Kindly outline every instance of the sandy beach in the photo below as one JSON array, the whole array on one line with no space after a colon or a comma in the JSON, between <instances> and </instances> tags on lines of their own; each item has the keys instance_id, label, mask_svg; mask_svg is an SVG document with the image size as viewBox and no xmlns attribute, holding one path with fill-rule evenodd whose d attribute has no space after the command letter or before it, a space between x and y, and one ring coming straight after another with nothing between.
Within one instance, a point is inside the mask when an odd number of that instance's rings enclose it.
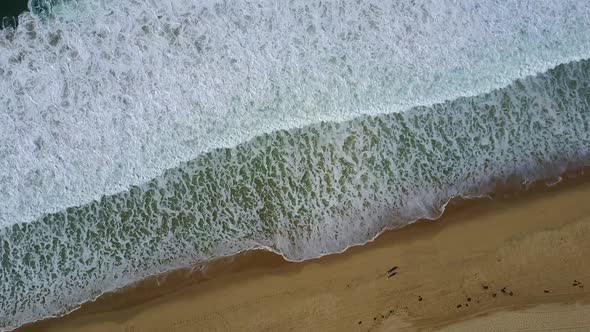
<instances>
[{"instance_id":1,"label":"sandy beach","mask_svg":"<svg viewBox=\"0 0 590 332\"><path fill-rule=\"evenodd\" d=\"M245 253L213 263L204 271L177 271L144 282L117 293L107 295L69 315L26 326L19 331L274 331L298 330L319 331L404 331L425 330L464 331L549 330L590 331L590 238L590 183L587 176L577 175L556 186L539 188L523 193L502 194L492 199L452 202L442 218L436 221L421 221L400 229L386 232L367 245L352 248L343 253L301 263L286 262L279 256L263 251ZM395 276L385 273L394 267Z\"/></svg>"}]
</instances>

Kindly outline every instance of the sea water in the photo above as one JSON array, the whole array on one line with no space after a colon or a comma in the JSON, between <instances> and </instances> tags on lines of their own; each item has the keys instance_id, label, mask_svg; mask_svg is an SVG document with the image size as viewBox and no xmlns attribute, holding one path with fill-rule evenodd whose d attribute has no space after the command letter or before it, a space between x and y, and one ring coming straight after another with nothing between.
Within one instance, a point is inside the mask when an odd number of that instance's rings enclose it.
<instances>
[{"instance_id":1,"label":"sea water","mask_svg":"<svg viewBox=\"0 0 590 332\"><path fill-rule=\"evenodd\" d=\"M383 229L397 227L422 218L437 218L449 198L486 195L495 183L514 177L527 181L557 174L590 161L590 44L590 4L585 1L392 1L301 1L82 0L67 2L45 2L43 9L20 15L18 28L0 30L0 326L8 330L27 322L63 313L99 295L157 273L254 248L267 248L295 261L318 257L369 241Z\"/></svg>"}]
</instances>

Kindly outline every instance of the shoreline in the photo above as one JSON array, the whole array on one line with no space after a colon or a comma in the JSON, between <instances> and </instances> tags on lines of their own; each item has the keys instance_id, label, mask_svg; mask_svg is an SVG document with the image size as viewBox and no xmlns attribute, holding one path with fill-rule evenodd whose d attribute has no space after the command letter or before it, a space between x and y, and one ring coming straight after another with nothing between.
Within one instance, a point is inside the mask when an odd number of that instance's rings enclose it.
<instances>
[{"instance_id":1,"label":"shoreline","mask_svg":"<svg viewBox=\"0 0 590 332\"><path fill-rule=\"evenodd\" d=\"M279 275L287 273L301 273L310 265L328 265L349 259L353 256L388 246L397 246L396 242L404 242L404 236L408 235L408 239L419 237L423 233L428 234L458 224L470 225L463 219L466 213L475 216L494 213L494 206L517 204L509 201L515 200L521 203L541 198L545 198L582 187L590 190L590 175L586 168L579 172L570 172L563 175L564 180L557 184L551 184L550 180L538 181L530 185L518 185L519 190L515 190L515 184L508 183L495 189L490 199L485 198L469 199L451 199L443 210L442 216L435 220L421 220L397 229L383 231L374 239L366 244L349 247L344 253L332 254L301 262L288 262L281 255L265 250L252 250L207 262L188 268L181 269L150 277L120 290L102 295L98 299L84 304L78 309L64 316L42 320L22 326L15 331L41 331L57 329L62 330L61 326L88 320L92 317L107 315L121 316L122 312L140 311L151 304L184 296L184 292L199 290L199 294L213 284L221 288L235 287L251 279L257 280L264 275ZM493 306L479 311L474 316L493 313L508 308L508 306ZM426 319L416 320L420 326L427 326L434 323ZM538 301L538 304L555 302ZM515 308L523 307L522 303ZM407 258L412 258L411 252ZM568 303L561 300L557 302Z\"/></svg>"}]
</instances>

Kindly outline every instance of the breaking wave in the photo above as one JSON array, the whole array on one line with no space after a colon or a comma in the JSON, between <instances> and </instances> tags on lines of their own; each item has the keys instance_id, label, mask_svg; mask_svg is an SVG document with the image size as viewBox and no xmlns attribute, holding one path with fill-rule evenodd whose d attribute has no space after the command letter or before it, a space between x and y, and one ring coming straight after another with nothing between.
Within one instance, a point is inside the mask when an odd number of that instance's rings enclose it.
<instances>
[{"instance_id":1,"label":"breaking wave","mask_svg":"<svg viewBox=\"0 0 590 332\"><path fill-rule=\"evenodd\" d=\"M281 6L271 1L248 2L103 0L74 2L47 7L43 15L21 14L18 28L0 30L0 92L0 147L0 330L66 312L95 297L156 273L255 248L268 248L295 262L332 253L369 241L383 229L401 226L422 218L436 218L450 197L484 195L499 181L516 177L526 182L557 174L590 161L590 61L585 59L590 48L590 6L584 1L491 1L484 4L432 1L399 1L386 7L379 2L291 1Z\"/></svg>"}]
</instances>

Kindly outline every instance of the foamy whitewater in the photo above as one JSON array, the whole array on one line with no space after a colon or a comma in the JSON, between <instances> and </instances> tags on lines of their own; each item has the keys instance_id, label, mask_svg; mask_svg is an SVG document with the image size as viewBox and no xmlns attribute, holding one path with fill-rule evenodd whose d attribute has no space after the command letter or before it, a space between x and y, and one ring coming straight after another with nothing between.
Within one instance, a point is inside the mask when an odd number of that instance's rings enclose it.
<instances>
[{"instance_id":1,"label":"foamy whitewater","mask_svg":"<svg viewBox=\"0 0 590 332\"><path fill-rule=\"evenodd\" d=\"M453 196L478 196L487 193L496 182L515 177L528 182L590 162L590 66L590 4L587 0L544 1L318 1L81 0L56 4L19 16L19 28L0 31L0 331L71 310L84 302L152 274L263 246L294 260L309 259L367 242L383 229L400 226L422 218L437 218L443 205Z\"/></svg>"}]
</instances>

